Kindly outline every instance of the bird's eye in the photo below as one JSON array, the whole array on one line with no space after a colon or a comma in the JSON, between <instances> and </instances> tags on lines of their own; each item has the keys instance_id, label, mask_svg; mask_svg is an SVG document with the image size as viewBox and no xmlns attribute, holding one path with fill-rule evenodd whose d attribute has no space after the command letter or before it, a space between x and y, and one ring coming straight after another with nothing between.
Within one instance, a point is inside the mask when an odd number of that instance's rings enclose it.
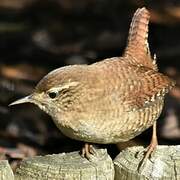
<instances>
[{"instance_id":1,"label":"bird's eye","mask_svg":"<svg viewBox=\"0 0 180 180\"><path fill-rule=\"evenodd\" d=\"M49 92L48 95L51 99L53 99L57 97L58 93L59 92Z\"/></svg>"}]
</instances>

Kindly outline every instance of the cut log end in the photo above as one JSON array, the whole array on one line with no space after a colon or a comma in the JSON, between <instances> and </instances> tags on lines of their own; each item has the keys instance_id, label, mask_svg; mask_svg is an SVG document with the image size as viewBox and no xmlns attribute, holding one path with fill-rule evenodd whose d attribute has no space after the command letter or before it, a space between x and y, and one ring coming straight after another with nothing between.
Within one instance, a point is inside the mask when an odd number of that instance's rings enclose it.
<instances>
[{"instance_id":1,"label":"cut log end","mask_svg":"<svg viewBox=\"0 0 180 180\"><path fill-rule=\"evenodd\" d=\"M91 179L104 180L102 179L113 180L114 178L114 168L113 163L110 157L107 153L107 151L103 149L98 149L100 150L96 150L96 154L91 156L89 160L80 156L79 152L65 153L42 156L39 156L23 160L20 166L16 171L16 172L15 176L17 180L32 179L36 179L40 180L45 179L63 179L70 180Z\"/></svg>"},{"instance_id":2,"label":"cut log end","mask_svg":"<svg viewBox=\"0 0 180 180\"><path fill-rule=\"evenodd\" d=\"M7 160L1 160L0 163L0 179L3 180L14 180L14 175L12 170Z\"/></svg>"},{"instance_id":3,"label":"cut log end","mask_svg":"<svg viewBox=\"0 0 180 180\"><path fill-rule=\"evenodd\" d=\"M140 174L138 171L138 167L144 156L146 149L140 146L136 147L127 148L127 149L123 151L116 157L114 161L115 171L115 180L135 180L156 179L160 180L171 179L180 179L180 146L158 146L155 151L151 154L150 158L145 162L144 163L142 168L141 169Z\"/></svg>"}]
</instances>

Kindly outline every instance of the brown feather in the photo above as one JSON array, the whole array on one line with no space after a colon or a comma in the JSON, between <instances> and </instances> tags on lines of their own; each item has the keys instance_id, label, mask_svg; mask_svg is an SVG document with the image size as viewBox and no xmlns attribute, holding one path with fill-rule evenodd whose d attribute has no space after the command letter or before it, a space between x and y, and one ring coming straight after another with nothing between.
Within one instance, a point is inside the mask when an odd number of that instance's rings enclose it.
<instances>
[{"instance_id":1,"label":"brown feather","mask_svg":"<svg viewBox=\"0 0 180 180\"><path fill-rule=\"evenodd\" d=\"M147 9L145 8L139 8L135 13L132 20L130 27L128 39L127 48L125 49L124 56L127 57L131 57L126 59L132 63L138 64L143 66L148 67L152 69L157 70L157 66L155 61L156 60L151 58L148 41L148 25L150 17L150 15Z\"/></svg>"}]
</instances>

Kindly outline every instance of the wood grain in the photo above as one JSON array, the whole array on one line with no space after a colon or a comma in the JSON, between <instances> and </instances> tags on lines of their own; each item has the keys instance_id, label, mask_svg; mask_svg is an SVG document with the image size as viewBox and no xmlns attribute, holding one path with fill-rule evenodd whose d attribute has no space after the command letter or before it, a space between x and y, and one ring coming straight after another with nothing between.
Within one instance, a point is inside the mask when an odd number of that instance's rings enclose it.
<instances>
[{"instance_id":1,"label":"wood grain","mask_svg":"<svg viewBox=\"0 0 180 180\"><path fill-rule=\"evenodd\" d=\"M85 158L82 158L79 154L79 152L63 153L43 156L39 156L22 161L21 165L20 166L16 171L16 179L19 180L29 179L38 180L52 179L65 180L113 180L114 178L114 168L113 163L106 150L100 149L96 150L96 154L95 156L91 156L90 161Z\"/></svg>"},{"instance_id":2,"label":"wood grain","mask_svg":"<svg viewBox=\"0 0 180 180\"><path fill-rule=\"evenodd\" d=\"M151 179L160 180L175 180L180 179L180 145L176 146L164 146L160 145L162 146L158 146L156 150L152 153L151 157L146 161L141 169L140 173L138 172L138 168L139 164L143 158L144 156L145 149L141 146L139 146L128 148L121 153L116 157L114 161L115 169L115 180L153 180Z\"/></svg>"}]
</instances>

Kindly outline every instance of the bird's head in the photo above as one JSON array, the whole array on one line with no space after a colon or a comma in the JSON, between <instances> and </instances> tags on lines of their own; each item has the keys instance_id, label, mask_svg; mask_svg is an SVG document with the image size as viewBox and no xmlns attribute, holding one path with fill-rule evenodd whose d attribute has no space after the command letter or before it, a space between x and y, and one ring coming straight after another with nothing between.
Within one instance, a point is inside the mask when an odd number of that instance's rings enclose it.
<instances>
[{"instance_id":1,"label":"bird's head","mask_svg":"<svg viewBox=\"0 0 180 180\"><path fill-rule=\"evenodd\" d=\"M68 66L64 68L60 68L53 71L46 75L37 85L35 89L32 94L16 101L10 104L9 106L25 103L31 103L35 104L41 109L53 117L58 113L69 111L78 106L78 102L81 95L82 96L82 86L81 80L83 76L83 69L85 69L78 65L76 66Z\"/></svg>"}]
</instances>

